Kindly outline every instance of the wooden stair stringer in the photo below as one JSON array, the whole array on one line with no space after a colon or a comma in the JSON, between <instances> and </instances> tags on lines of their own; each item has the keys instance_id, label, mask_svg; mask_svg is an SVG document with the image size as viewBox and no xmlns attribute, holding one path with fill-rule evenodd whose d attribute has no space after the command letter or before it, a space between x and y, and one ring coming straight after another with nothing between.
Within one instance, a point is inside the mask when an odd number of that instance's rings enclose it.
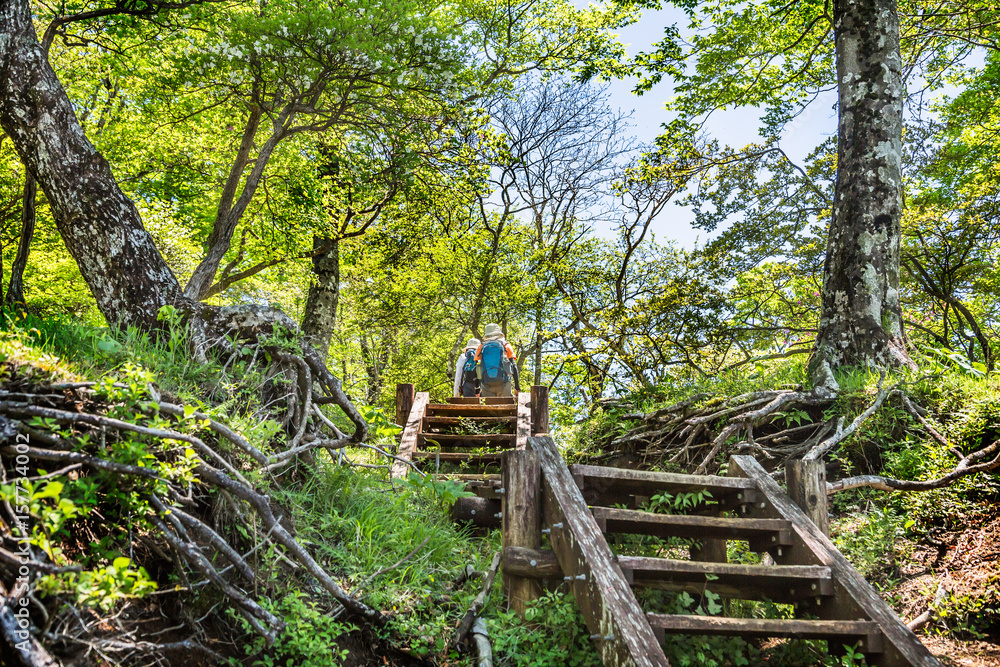
<instances>
[{"instance_id":1,"label":"wooden stair stringer","mask_svg":"<svg viewBox=\"0 0 1000 667\"><path fill-rule=\"evenodd\" d=\"M580 491L550 437L532 437L527 440L529 449L538 454L541 468L542 524L548 526L551 543L564 577L572 591L604 664L619 667L670 667L665 654L600 529L588 508Z\"/></svg>"}]
</instances>

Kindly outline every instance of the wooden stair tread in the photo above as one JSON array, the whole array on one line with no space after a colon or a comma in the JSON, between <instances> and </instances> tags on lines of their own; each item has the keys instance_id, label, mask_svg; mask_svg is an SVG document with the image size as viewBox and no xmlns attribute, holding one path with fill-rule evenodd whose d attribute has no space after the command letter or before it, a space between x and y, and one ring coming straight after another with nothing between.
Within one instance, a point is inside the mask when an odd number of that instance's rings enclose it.
<instances>
[{"instance_id":1,"label":"wooden stair tread","mask_svg":"<svg viewBox=\"0 0 1000 667\"><path fill-rule=\"evenodd\" d=\"M484 403L487 405L513 405L515 401L514 397L451 397L447 399L447 403L451 405L480 405Z\"/></svg>"},{"instance_id":2,"label":"wooden stair tread","mask_svg":"<svg viewBox=\"0 0 1000 667\"><path fill-rule=\"evenodd\" d=\"M460 417L493 416L516 416L516 410L517 406L514 404L492 405L475 405L429 404L426 409L425 417L432 416L456 416Z\"/></svg>"},{"instance_id":3,"label":"wooden stair tread","mask_svg":"<svg viewBox=\"0 0 1000 667\"><path fill-rule=\"evenodd\" d=\"M751 619L709 616L656 614L648 612L647 619L655 631L673 634L716 635L738 635L744 637L767 638L788 638L842 640L846 643L861 641L860 649L864 652L881 652L881 633L876 623L868 621L780 619Z\"/></svg>"},{"instance_id":4,"label":"wooden stair tread","mask_svg":"<svg viewBox=\"0 0 1000 667\"><path fill-rule=\"evenodd\" d=\"M483 423L513 423L517 420L515 416L468 416L464 417L448 416L430 416L424 418L424 425L438 425L443 426L460 425L464 422L470 422L478 424Z\"/></svg>"},{"instance_id":5,"label":"wooden stair tread","mask_svg":"<svg viewBox=\"0 0 1000 667\"><path fill-rule=\"evenodd\" d=\"M442 473L435 476L436 478L464 482L468 485L473 486L499 486L502 484L501 475L496 473Z\"/></svg>"},{"instance_id":6,"label":"wooden stair tread","mask_svg":"<svg viewBox=\"0 0 1000 667\"><path fill-rule=\"evenodd\" d=\"M692 590L690 584L694 584L696 588L706 588L724 597L741 599L768 600L785 603L808 598L833 595L833 583L830 568L819 566L791 566L781 565L767 566L708 562L642 557L618 556L619 565L630 579L633 585L672 589Z\"/></svg>"},{"instance_id":7,"label":"wooden stair tread","mask_svg":"<svg viewBox=\"0 0 1000 667\"><path fill-rule=\"evenodd\" d=\"M512 434L502 434L470 435L421 433L419 437L419 443L424 446L431 445L433 440L443 447L462 447L473 448L497 445L509 448L513 446L516 436Z\"/></svg>"},{"instance_id":8,"label":"wooden stair tread","mask_svg":"<svg viewBox=\"0 0 1000 667\"><path fill-rule=\"evenodd\" d=\"M438 459L449 462L462 461L496 462L500 462L501 458L502 452L489 452L476 454L463 452L435 452L417 451L413 453L413 460L433 460Z\"/></svg>"},{"instance_id":9,"label":"wooden stair tread","mask_svg":"<svg viewBox=\"0 0 1000 667\"><path fill-rule=\"evenodd\" d=\"M592 513L605 533L618 533L652 535L663 537L685 537L697 539L720 539L763 540L767 543L781 546L791 544L791 522L781 519L754 519L715 517L709 516L657 514L649 512L603 507L592 507Z\"/></svg>"},{"instance_id":10,"label":"wooden stair tread","mask_svg":"<svg viewBox=\"0 0 1000 667\"><path fill-rule=\"evenodd\" d=\"M631 489L647 488L654 491L663 490L674 492L689 492L709 489L713 493L736 493L750 489L755 489L755 483L747 478L680 474L626 469L577 464L568 466L574 477L581 477L586 481L619 482L626 485Z\"/></svg>"}]
</instances>

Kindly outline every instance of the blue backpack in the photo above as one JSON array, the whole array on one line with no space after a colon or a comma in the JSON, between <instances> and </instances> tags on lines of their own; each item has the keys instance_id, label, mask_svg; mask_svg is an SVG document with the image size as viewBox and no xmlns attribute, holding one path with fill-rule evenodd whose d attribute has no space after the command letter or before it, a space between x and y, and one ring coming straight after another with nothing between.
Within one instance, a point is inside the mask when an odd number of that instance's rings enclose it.
<instances>
[{"instance_id":1,"label":"blue backpack","mask_svg":"<svg viewBox=\"0 0 1000 667\"><path fill-rule=\"evenodd\" d=\"M500 339L496 339L483 343L480 355L481 363L481 380L487 384L495 384L509 381L505 353L505 342Z\"/></svg>"},{"instance_id":2,"label":"blue backpack","mask_svg":"<svg viewBox=\"0 0 1000 667\"><path fill-rule=\"evenodd\" d=\"M475 350L470 349L466 351L466 360L463 369L464 373L474 373L476 370L477 363L475 356Z\"/></svg>"}]
</instances>

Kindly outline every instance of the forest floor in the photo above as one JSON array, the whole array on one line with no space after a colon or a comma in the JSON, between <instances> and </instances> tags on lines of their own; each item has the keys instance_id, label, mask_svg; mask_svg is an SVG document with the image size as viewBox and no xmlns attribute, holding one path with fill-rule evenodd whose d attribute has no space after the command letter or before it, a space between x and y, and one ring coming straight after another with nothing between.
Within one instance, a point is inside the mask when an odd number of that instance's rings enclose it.
<instances>
[{"instance_id":1,"label":"forest floor","mask_svg":"<svg viewBox=\"0 0 1000 667\"><path fill-rule=\"evenodd\" d=\"M995 516L982 525L937 535L936 544L915 544L909 559L900 567L904 581L894 593L892 601L903 619L911 619L923 613L938 587L942 584L948 592L950 600L957 604L965 603L980 609L991 609L995 612L1000 606L1000 516ZM979 632L971 627L963 638L942 634L932 628L931 632L922 634L920 639L946 664L961 666L1000 667L1000 637L984 635L980 640L968 634Z\"/></svg>"}]
</instances>

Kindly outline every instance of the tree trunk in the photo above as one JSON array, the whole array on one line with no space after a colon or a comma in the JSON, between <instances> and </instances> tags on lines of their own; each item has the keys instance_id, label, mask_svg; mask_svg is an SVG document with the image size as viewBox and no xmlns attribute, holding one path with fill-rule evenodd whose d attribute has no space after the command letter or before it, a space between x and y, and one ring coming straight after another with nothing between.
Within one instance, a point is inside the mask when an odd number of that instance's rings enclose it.
<instances>
[{"instance_id":1,"label":"tree trunk","mask_svg":"<svg viewBox=\"0 0 1000 667\"><path fill-rule=\"evenodd\" d=\"M272 134L260 149L238 199L233 202L237 188L249 159L249 155L262 113L258 108L253 109L248 118L241 145L224 188L207 244L206 255L195 269L184 290L188 298L200 300L207 297L219 267L230 248L236 228L256 192L266 167L277 145L287 136L285 125L295 116L290 104L273 121Z\"/></svg>"},{"instance_id":2,"label":"tree trunk","mask_svg":"<svg viewBox=\"0 0 1000 667\"><path fill-rule=\"evenodd\" d=\"M541 330L542 322L542 306L540 302L536 307L535 318L535 340L533 385L537 386L541 385L542 369L542 351L543 343Z\"/></svg>"},{"instance_id":3,"label":"tree trunk","mask_svg":"<svg viewBox=\"0 0 1000 667\"><path fill-rule=\"evenodd\" d=\"M901 179L903 85L896 0L835 0L834 9L839 105L837 181L825 263L821 319L809 372L815 386L837 391L833 370L841 367L913 365L904 348L899 290L899 251L901 231L902 186Z\"/></svg>"},{"instance_id":4,"label":"tree trunk","mask_svg":"<svg viewBox=\"0 0 1000 667\"><path fill-rule=\"evenodd\" d=\"M161 305L178 302L184 298L176 279L143 226L136 208L120 189L105 158L88 141L59 80L49 64L36 35L27 0L5 0L0 3L0 125L11 138L21 161L46 194L58 229L109 325L135 325L148 330L156 327L156 317Z\"/></svg>"},{"instance_id":5,"label":"tree trunk","mask_svg":"<svg viewBox=\"0 0 1000 667\"><path fill-rule=\"evenodd\" d=\"M21 222L21 230L17 252L11 268L11 273L9 285L4 303L8 306L25 306L23 283L23 274L26 267L36 221L36 208L35 203L37 191L37 183L32 175L26 170L25 184L23 192Z\"/></svg>"},{"instance_id":6,"label":"tree trunk","mask_svg":"<svg viewBox=\"0 0 1000 667\"><path fill-rule=\"evenodd\" d=\"M325 251L313 256L312 262L314 278L310 286L301 327L303 332L325 360L336 326L336 319L340 290L339 239L313 235L313 250L318 251L326 247Z\"/></svg>"}]
</instances>

